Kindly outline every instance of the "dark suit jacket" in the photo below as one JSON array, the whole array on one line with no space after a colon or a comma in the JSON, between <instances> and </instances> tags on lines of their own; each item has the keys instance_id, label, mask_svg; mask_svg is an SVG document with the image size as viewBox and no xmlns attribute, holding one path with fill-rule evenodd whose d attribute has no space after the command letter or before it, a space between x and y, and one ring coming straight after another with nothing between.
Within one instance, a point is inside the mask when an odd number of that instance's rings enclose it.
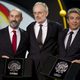
<instances>
[{"instance_id":1,"label":"dark suit jacket","mask_svg":"<svg viewBox=\"0 0 80 80\"><path fill-rule=\"evenodd\" d=\"M0 30L0 58L2 55L6 55L10 57L11 58L25 58L25 57L27 46L25 43L26 39L25 31L21 29L20 30L21 37L19 45L17 50L16 53L13 53L11 45L10 37L9 34L8 27L5 28Z\"/></svg>"},{"instance_id":2,"label":"dark suit jacket","mask_svg":"<svg viewBox=\"0 0 80 80\"><path fill-rule=\"evenodd\" d=\"M66 35L68 31L68 29L67 29L63 31L62 31L59 36L59 57L63 59L70 60L70 61L76 59L80 59L80 28L76 36L75 37L75 38L72 43L69 50L68 51L67 53L64 46L64 40Z\"/></svg>"},{"instance_id":3,"label":"dark suit jacket","mask_svg":"<svg viewBox=\"0 0 80 80\"><path fill-rule=\"evenodd\" d=\"M28 58L29 57L30 57L34 60L36 68L38 69L39 67L43 65L47 57L55 55L57 55L57 42L59 31L63 29L62 28L60 24L54 22L48 21L48 29L47 36L42 48L41 49L39 48L37 40L35 36L34 30L34 26L36 22L32 22L27 28L27 31L29 39L30 46L28 47L30 47L29 52Z\"/></svg>"},{"instance_id":4,"label":"dark suit jacket","mask_svg":"<svg viewBox=\"0 0 80 80\"><path fill-rule=\"evenodd\" d=\"M19 28L21 37L20 38L20 42L17 50L16 53L13 53L13 52L12 48L9 34L8 27L5 28L0 30L0 57L3 55L6 55L10 57L11 58L25 58L26 51L28 47L27 46L27 36L26 31L23 30ZM25 59L23 65L23 73L24 71L23 75L26 77L32 77L32 71L33 61L29 58L27 59ZM0 58L0 80L2 80L3 75L5 70L5 65L6 67L5 63L5 59L2 59ZM9 80L8 79L8 78L4 76L4 80L7 80L5 79ZM13 80L14 78L15 77L9 79L10 80L12 79ZM18 78L14 79L17 80L18 79L19 80ZM20 79L21 80L23 78Z\"/></svg>"}]
</instances>

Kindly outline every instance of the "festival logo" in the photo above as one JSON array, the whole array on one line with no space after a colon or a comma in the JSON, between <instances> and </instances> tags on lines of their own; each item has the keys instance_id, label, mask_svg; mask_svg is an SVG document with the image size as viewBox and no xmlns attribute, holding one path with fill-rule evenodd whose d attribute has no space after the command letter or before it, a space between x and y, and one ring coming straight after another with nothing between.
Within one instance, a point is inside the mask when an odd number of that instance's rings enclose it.
<instances>
[{"instance_id":1,"label":"festival logo","mask_svg":"<svg viewBox=\"0 0 80 80\"><path fill-rule=\"evenodd\" d=\"M28 25L32 22L34 21L33 17L31 16L27 10L16 4L14 4L10 2L4 1L0 1L0 29L1 29L9 25L8 19L9 11L13 9L18 8L22 11L23 17L23 19L20 25L21 28L25 30Z\"/></svg>"}]
</instances>

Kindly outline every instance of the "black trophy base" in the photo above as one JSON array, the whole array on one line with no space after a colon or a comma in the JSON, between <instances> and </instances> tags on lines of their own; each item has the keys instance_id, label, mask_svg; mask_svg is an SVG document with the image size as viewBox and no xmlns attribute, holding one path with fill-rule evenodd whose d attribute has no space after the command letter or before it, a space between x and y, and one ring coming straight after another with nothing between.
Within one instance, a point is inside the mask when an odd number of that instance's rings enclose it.
<instances>
[{"instance_id":1,"label":"black trophy base","mask_svg":"<svg viewBox=\"0 0 80 80\"><path fill-rule=\"evenodd\" d=\"M27 59L18 58L18 59L7 59L7 60L4 60L2 59L2 60L0 60L0 62L4 62L2 64L0 63L1 65L0 65L0 71L2 72L0 73L0 80L32 80L32 77L34 77L32 76L32 67L33 67L33 61L31 59L28 59L28 58ZM18 75L15 75L18 74ZM16 72L16 71L18 71ZM16 74L15 73L16 73Z\"/></svg>"},{"instance_id":2,"label":"black trophy base","mask_svg":"<svg viewBox=\"0 0 80 80\"><path fill-rule=\"evenodd\" d=\"M63 80L69 69L71 65L71 62L60 59L58 59L55 64L55 66L54 64L51 70L49 75L50 77L59 79Z\"/></svg>"},{"instance_id":3,"label":"black trophy base","mask_svg":"<svg viewBox=\"0 0 80 80\"><path fill-rule=\"evenodd\" d=\"M8 76L22 76L23 74L23 59L7 59L6 62L6 69L5 67L6 71L5 69L5 75Z\"/></svg>"},{"instance_id":4,"label":"black trophy base","mask_svg":"<svg viewBox=\"0 0 80 80\"><path fill-rule=\"evenodd\" d=\"M57 57L50 56L44 64L45 64L40 73L42 74L40 75L43 75L46 79L47 80L80 80L80 76L79 78L80 72L80 64L74 63L73 64L67 61L56 58ZM59 73L59 69L57 72L55 69L55 68L58 63L62 62L60 63L65 62L68 64L68 67L66 71L62 74L62 72ZM66 68L66 66L64 67L64 66L60 69L64 68ZM61 71L66 70L64 69Z\"/></svg>"}]
</instances>

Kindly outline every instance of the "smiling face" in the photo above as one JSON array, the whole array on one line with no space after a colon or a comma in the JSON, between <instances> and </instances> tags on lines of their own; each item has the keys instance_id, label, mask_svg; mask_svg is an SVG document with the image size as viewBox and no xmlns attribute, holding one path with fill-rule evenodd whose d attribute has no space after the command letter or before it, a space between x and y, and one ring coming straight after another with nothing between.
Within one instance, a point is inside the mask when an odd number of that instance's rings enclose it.
<instances>
[{"instance_id":1,"label":"smiling face","mask_svg":"<svg viewBox=\"0 0 80 80\"><path fill-rule=\"evenodd\" d=\"M15 10L12 10L9 15L9 18L10 26L14 29L18 28L19 25L22 20L22 15L19 11Z\"/></svg>"},{"instance_id":2,"label":"smiling face","mask_svg":"<svg viewBox=\"0 0 80 80\"><path fill-rule=\"evenodd\" d=\"M48 15L48 13L42 5L36 5L33 10L33 14L35 19L38 23L43 23L46 19L46 18Z\"/></svg>"},{"instance_id":3,"label":"smiling face","mask_svg":"<svg viewBox=\"0 0 80 80\"><path fill-rule=\"evenodd\" d=\"M74 12L75 13L70 13L68 17L67 21L71 30L75 30L80 27L80 15L79 14Z\"/></svg>"}]
</instances>

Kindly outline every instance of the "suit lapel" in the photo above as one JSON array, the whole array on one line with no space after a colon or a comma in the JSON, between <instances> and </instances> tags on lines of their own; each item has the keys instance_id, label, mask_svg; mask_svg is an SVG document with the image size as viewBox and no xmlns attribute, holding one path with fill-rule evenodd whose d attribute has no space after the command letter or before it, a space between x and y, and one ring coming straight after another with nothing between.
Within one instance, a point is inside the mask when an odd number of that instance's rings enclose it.
<instances>
[{"instance_id":1,"label":"suit lapel","mask_svg":"<svg viewBox=\"0 0 80 80\"><path fill-rule=\"evenodd\" d=\"M23 39L24 35L23 35L21 30L19 28L20 32L20 37L21 35L20 40L18 47L16 51L17 54L18 52L18 51L21 46Z\"/></svg>"},{"instance_id":2,"label":"suit lapel","mask_svg":"<svg viewBox=\"0 0 80 80\"><path fill-rule=\"evenodd\" d=\"M35 34L34 30L34 26L36 22L34 22L32 26L30 27L32 27L30 32L31 40L34 40L35 41L35 45L37 45L39 47Z\"/></svg>"},{"instance_id":3,"label":"suit lapel","mask_svg":"<svg viewBox=\"0 0 80 80\"><path fill-rule=\"evenodd\" d=\"M20 37L21 35L20 40L16 53L18 53L19 49L21 48L25 38L25 35L23 31L19 28L20 32Z\"/></svg>"},{"instance_id":4,"label":"suit lapel","mask_svg":"<svg viewBox=\"0 0 80 80\"><path fill-rule=\"evenodd\" d=\"M75 47L79 47L80 45L80 28L74 39L71 45L70 50L71 51L74 51L75 48L75 50L75 52L77 48ZM73 53L74 52L72 52L72 53Z\"/></svg>"},{"instance_id":5,"label":"suit lapel","mask_svg":"<svg viewBox=\"0 0 80 80\"><path fill-rule=\"evenodd\" d=\"M62 45L64 50L66 50L65 47L64 41L68 31L68 29L66 29L65 32L63 32L62 40L61 40L63 44Z\"/></svg>"},{"instance_id":6,"label":"suit lapel","mask_svg":"<svg viewBox=\"0 0 80 80\"><path fill-rule=\"evenodd\" d=\"M52 25L49 24L49 20L48 23L47 28L48 26L47 31L47 33L46 38L43 45L44 46L49 38L50 34L50 33L52 29L50 26Z\"/></svg>"},{"instance_id":7,"label":"suit lapel","mask_svg":"<svg viewBox=\"0 0 80 80\"><path fill-rule=\"evenodd\" d=\"M34 30L34 25L32 28L32 32L31 30L32 34L30 35L32 35L34 40L37 41Z\"/></svg>"},{"instance_id":8,"label":"suit lapel","mask_svg":"<svg viewBox=\"0 0 80 80\"><path fill-rule=\"evenodd\" d=\"M4 46L8 47L9 51L9 52L13 54L11 43L10 37L8 29L8 28L7 26L5 33L5 37L4 35L6 42L5 40L5 44L8 44Z\"/></svg>"}]
</instances>

